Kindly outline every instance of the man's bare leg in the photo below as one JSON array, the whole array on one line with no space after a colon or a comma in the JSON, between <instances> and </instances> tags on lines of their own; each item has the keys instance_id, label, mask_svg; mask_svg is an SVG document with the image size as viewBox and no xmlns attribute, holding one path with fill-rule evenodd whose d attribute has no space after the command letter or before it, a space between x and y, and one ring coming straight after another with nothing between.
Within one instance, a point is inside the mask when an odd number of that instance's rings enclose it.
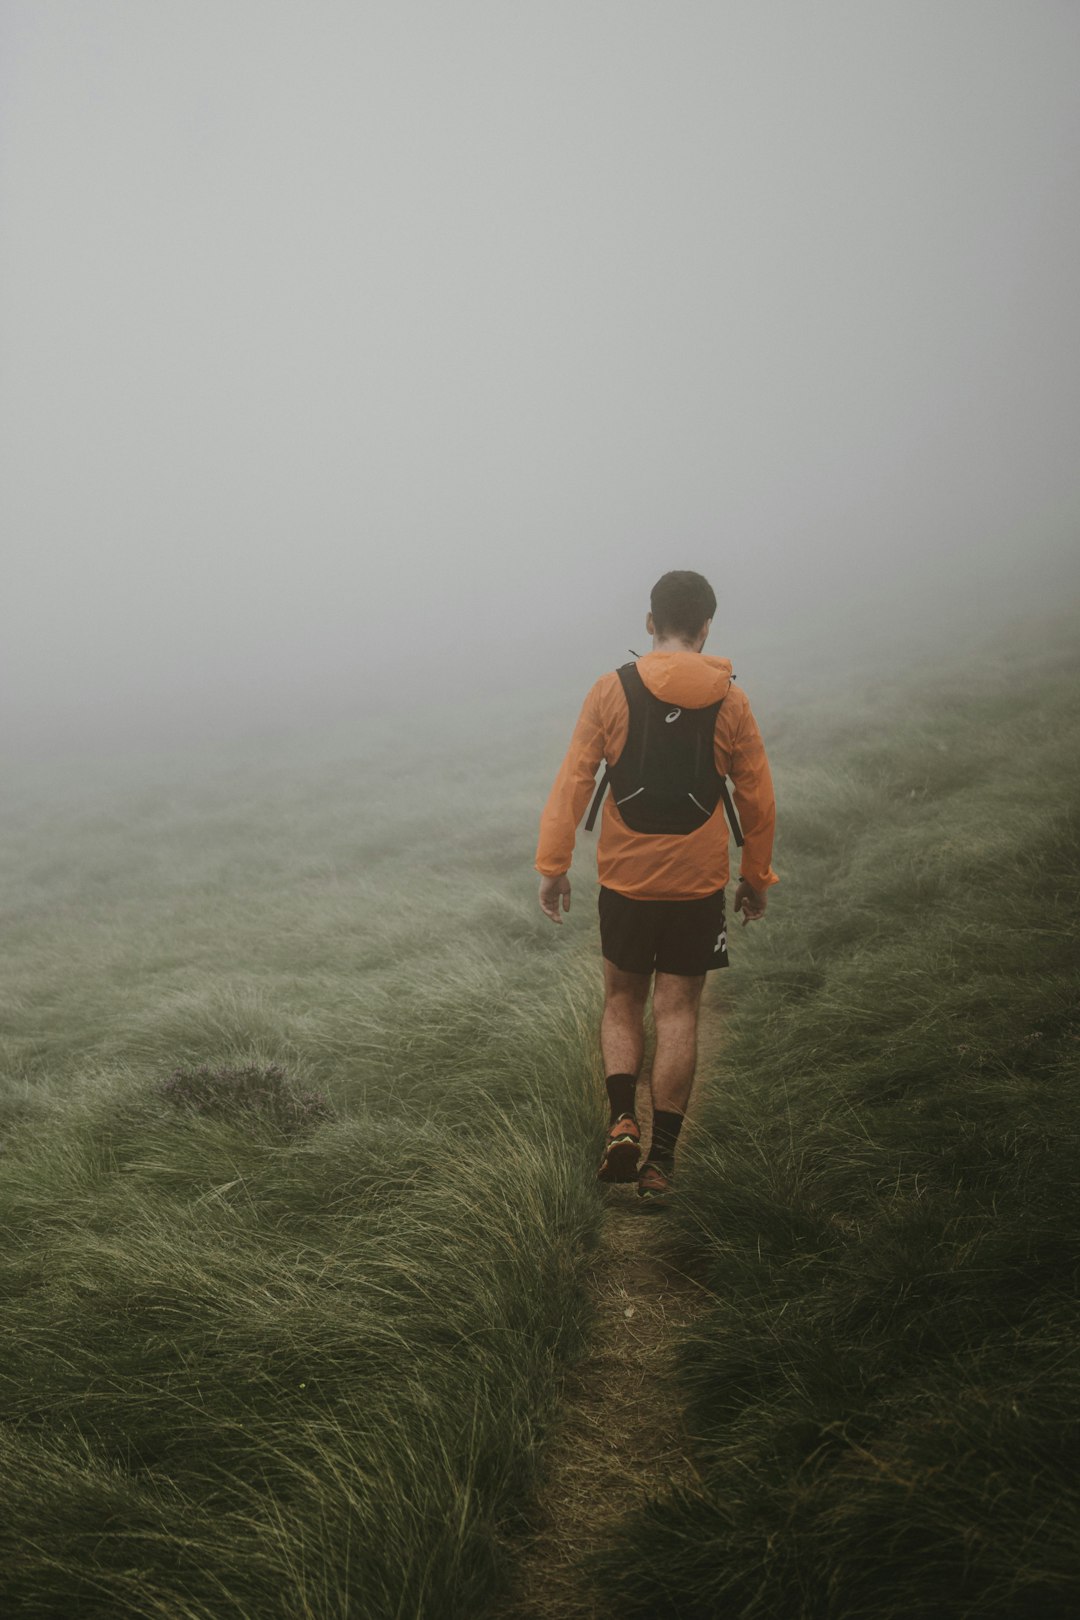
<instances>
[{"instance_id":1,"label":"man's bare leg","mask_svg":"<svg viewBox=\"0 0 1080 1620\"><path fill-rule=\"evenodd\" d=\"M693 1084L697 1054L697 1025L704 975L692 977L657 972L653 997L656 1046L651 1073L652 1131L647 1160L638 1173L638 1196L663 1203L670 1191L676 1148Z\"/></svg>"},{"instance_id":2,"label":"man's bare leg","mask_svg":"<svg viewBox=\"0 0 1080 1620\"><path fill-rule=\"evenodd\" d=\"M705 976L686 976L656 972L653 998L653 1013L656 1031L656 1046L651 1075L652 1108L684 1115L690 1098L696 1068L698 1017Z\"/></svg>"},{"instance_id":3,"label":"man's bare leg","mask_svg":"<svg viewBox=\"0 0 1080 1620\"><path fill-rule=\"evenodd\" d=\"M601 1024L601 1048L605 1073L639 1075L644 1057L644 1010L648 995L651 975L631 973L618 968L605 958L603 962L605 989L605 1004Z\"/></svg>"}]
</instances>

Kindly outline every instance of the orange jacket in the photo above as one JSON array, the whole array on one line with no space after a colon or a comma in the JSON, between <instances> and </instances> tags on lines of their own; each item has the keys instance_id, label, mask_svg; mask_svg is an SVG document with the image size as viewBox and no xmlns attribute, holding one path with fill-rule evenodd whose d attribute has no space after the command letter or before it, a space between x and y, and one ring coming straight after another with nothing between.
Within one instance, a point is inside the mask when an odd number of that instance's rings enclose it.
<instances>
[{"instance_id":1,"label":"orange jacket","mask_svg":"<svg viewBox=\"0 0 1080 1620\"><path fill-rule=\"evenodd\" d=\"M771 774L762 739L745 693L733 685L731 661L689 651L651 653L638 660L638 671L653 695L684 708L703 708L723 697L713 738L716 769L731 779L735 806L744 835L740 876L760 892L779 881L770 866L775 820L775 804ZM706 824L686 835L639 834L626 827L609 793L604 800L598 851L599 883L633 899L692 899L709 895L729 882L728 831L721 801ZM626 741L629 725L628 704L616 671L601 677L588 692L566 755L542 813L535 869L549 877L570 869L577 826L595 789L594 777L602 760L616 761Z\"/></svg>"}]
</instances>

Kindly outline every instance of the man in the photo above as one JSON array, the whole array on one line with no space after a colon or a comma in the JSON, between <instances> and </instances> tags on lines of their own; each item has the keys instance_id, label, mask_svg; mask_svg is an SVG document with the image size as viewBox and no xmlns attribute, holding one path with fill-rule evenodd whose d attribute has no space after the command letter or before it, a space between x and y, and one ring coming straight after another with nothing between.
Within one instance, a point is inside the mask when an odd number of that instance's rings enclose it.
<instances>
[{"instance_id":1,"label":"man","mask_svg":"<svg viewBox=\"0 0 1080 1620\"><path fill-rule=\"evenodd\" d=\"M724 816L725 778L730 776L744 842L735 906L745 925L765 916L768 888L778 880L770 867L775 817L773 786L763 743L745 694L732 684L731 662L702 653L716 607L715 593L702 575L683 570L666 573L653 588L646 627L653 640L653 652L597 680L586 698L569 747L542 814L536 868L541 874L539 904L554 924L570 909L570 869L577 825L593 792L595 772L606 759L612 788L604 803L598 852L599 904L605 987L601 1042L611 1120L598 1177L605 1182L637 1181L638 1196L663 1202L671 1188L676 1145L694 1081L699 1007L707 971L727 966L725 887L729 879L728 826ZM639 1168L640 1130L635 1114L636 1083L643 1059L645 1006L654 975L653 1000L656 1046L651 1075L653 1122L649 1157Z\"/></svg>"}]
</instances>

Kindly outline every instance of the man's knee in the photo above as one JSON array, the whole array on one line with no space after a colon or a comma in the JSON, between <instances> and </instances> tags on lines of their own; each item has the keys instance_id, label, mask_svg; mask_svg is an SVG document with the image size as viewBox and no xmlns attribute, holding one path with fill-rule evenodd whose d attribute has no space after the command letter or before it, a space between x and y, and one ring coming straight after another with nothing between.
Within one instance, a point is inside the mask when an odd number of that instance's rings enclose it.
<instances>
[{"instance_id":1,"label":"man's knee","mask_svg":"<svg viewBox=\"0 0 1080 1620\"><path fill-rule=\"evenodd\" d=\"M706 976L691 976L657 973L653 997L653 1012L654 1020L676 1019L680 1021L689 1019L696 1020Z\"/></svg>"},{"instance_id":2,"label":"man's knee","mask_svg":"<svg viewBox=\"0 0 1080 1620\"><path fill-rule=\"evenodd\" d=\"M618 968L605 958L604 963L605 1007L631 1013L643 1010L648 996L651 975L630 973Z\"/></svg>"}]
</instances>

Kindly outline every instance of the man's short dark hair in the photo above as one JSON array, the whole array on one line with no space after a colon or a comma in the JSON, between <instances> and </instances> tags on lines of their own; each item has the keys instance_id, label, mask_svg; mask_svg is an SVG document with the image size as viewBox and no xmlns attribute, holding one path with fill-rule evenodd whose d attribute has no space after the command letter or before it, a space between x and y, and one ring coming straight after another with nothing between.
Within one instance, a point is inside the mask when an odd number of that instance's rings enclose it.
<instances>
[{"instance_id":1,"label":"man's short dark hair","mask_svg":"<svg viewBox=\"0 0 1080 1620\"><path fill-rule=\"evenodd\" d=\"M689 641L695 639L705 625L715 614L717 602L713 589L701 574L687 570L675 570L664 574L653 587L650 602L656 633L662 636L677 636Z\"/></svg>"}]
</instances>

